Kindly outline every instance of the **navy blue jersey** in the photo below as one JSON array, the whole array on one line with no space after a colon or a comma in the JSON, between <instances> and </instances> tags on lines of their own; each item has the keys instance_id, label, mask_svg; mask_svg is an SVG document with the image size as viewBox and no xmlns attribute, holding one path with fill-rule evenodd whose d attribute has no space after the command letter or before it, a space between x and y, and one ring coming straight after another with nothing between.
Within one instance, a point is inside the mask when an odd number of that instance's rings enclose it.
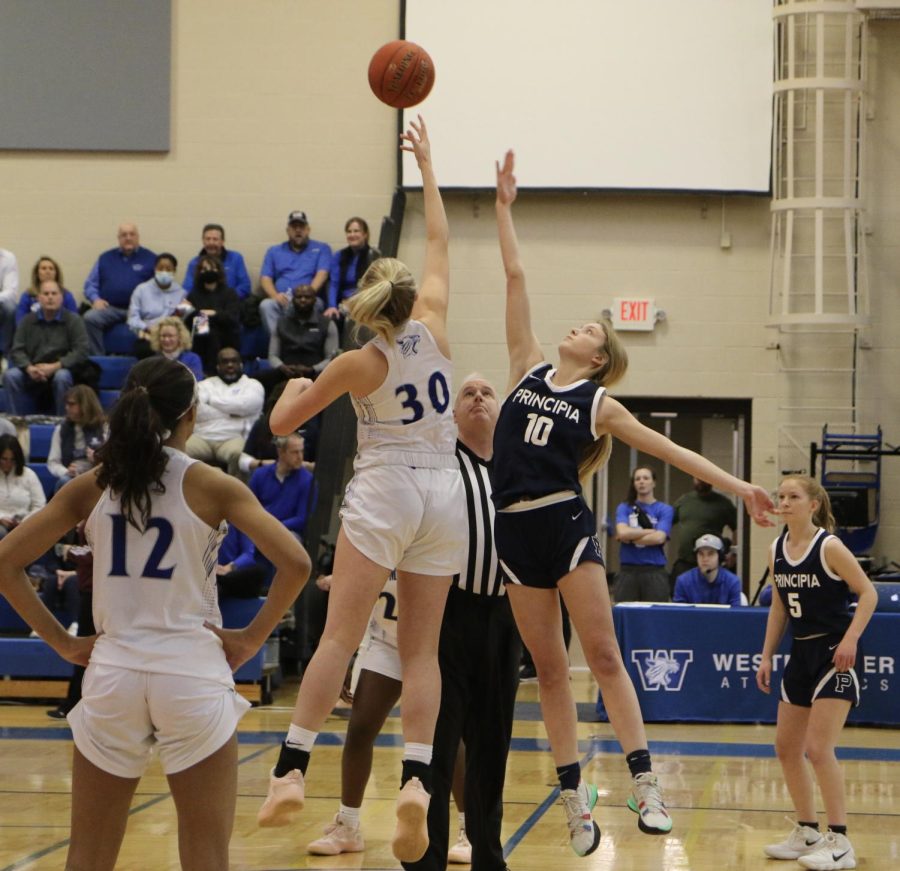
<instances>
[{"instance_id":1,"label":"navy blue jersey","mask_svg":"<svg viewBox=\"0 0 900 871\"><path fill-rule=\"evenodd\" d=\"M784 532L774 543L773 564L774 570L773 581L789 618L792 634L796 638L822 634L843 634L850 623L852 618L848 608L849 586L829 568L824 558L823 549L826 541L832 537L823 529L819 529L804 555L795 562L787 557L784 547L788 532Z\"/></svg>"},{"instance_id":2,"label":"navy blue jersey","mask_svg":"<svg viewBox=\"0 0 900 871\"><path fill-rule=\"evenodd\" d=\"M494 435L493 476L493 499L497 508L503 508L522 499L534 499L559 491L570 490L580 494L581 488L578 473L578 465L585 448L596 439L595 422L598 406L606 390L585 378L564 387L554 386L550 380L555 371L549 363L541 363L529 371L503 402Z\"/></svg>"}]
</instances>

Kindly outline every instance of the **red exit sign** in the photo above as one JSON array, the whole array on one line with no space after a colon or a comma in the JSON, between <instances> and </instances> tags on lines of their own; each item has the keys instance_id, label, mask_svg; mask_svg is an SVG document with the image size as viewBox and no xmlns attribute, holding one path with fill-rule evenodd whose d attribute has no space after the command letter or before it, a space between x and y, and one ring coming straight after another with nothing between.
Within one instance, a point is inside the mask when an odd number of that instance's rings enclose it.
<instances>
[{"instance_id":1,"label":"red exit sign","mask_svg":"<svg viewBox=\"0 0 900 871\"><path fill-rule=\"evenodd\" d=\"M657 311L653 299L643 298L615 298L611 311L613 326L619 330L653 330L657 319Z\"/></svg>"}]
</instances>

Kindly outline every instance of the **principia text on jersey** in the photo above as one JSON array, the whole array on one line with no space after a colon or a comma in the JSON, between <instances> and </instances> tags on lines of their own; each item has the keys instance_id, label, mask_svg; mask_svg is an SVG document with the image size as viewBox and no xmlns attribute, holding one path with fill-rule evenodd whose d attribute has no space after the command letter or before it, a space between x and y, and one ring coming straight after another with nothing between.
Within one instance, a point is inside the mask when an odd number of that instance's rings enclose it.
<instances>
[{"instance_id":1,"label":"principia text on jersey","mask_svg":"<svg viewBox=\"0 0 900 871\"><path fill-rule=\"evenodd\" d=\"M520 388L513 394L513 402L520 403L532 407L536 407L548 413L562 415L567 419L578 423L580 419L579 409L572 407L567 401L550 396L544 396L526 388Z\"/></svg>"},{"instance_id":2,"label":"principia text on jersey","mask_svg":"<svg viewBox=\"0 0 900 871\"><path fill-rule=\"evenodd\" d=\"M755 687L755 673L761 663L762 653L753 654L735 653L711 653L716 672L723 674L719 689L731 689L731 680L735 680L742 688ZM870 688L885 692L889 691L890 685L888 676L895 674L895 660L893 656L862 655L856 665L862 692ZM772 656L772 669L773 673L783 670L790 658L789 654L777 654ZM878 675L877 681L869 686L869 675Z\"/></svg>"},{"instance_id":3,"label":"principia text on jersey","mask_svg":"<svg viewBox=\"0 0 900 871\"><path fill-rule=\"evenodd\" d=\"M777 587L806 588L817 588L822 586L816 574L790 573L778 573L773 576L773 582Z\"/></svg>"}]
</instances>

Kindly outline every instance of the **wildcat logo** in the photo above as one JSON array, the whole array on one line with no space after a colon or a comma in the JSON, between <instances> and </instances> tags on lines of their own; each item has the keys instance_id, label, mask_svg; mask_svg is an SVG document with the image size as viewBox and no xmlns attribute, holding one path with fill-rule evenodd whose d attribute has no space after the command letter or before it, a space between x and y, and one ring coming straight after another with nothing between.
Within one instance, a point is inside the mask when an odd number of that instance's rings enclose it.
<instances>
[{"instance_id":1,"label":"wildcat logo","mask_svg":"<svg viewBox=\"0 0 900 871\"><path fill-rule=\"evenodd\" d=\"M418 333L413 335L407 336L397 341L397 343L400 347L400 352L404 359L417 354L417 347L421 337Z\"/></svg>"},{"instance_id":2,"label":"wildcat logo","mask_svg":"<svg viewBox=\"0 0 900 871\"><path fill-rule=\"evenodd\" d=\"M657 691L662 687L665 691L676 692L681 691L688 664L693 661L693 650L649 650L632 650L631 660L637 666L644 691Z\"/></svg>"}]
</instances>

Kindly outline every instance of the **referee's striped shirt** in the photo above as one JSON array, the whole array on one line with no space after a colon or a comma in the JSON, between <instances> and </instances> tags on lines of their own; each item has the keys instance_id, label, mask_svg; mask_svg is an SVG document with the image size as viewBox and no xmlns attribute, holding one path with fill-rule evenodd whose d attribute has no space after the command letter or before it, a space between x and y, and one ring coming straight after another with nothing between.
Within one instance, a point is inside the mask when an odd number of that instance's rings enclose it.
<instances>
[{"instance_id":1,"label":"referee's striped shirt","mask_svg":"<svg viewBox=\"0 0 900 871\"><path fill-rule=\"evenodd\" d=\"M468 527L467 553L464 571L454 577L454 584L461 589L475 594L497 597L506 595L495 545L493 528L495 512L491 496L491 486L489 476L489 463L479 457L461 442L457 441L456 453L460 465L466 500Z\"/></svg>"}]
</instances>

